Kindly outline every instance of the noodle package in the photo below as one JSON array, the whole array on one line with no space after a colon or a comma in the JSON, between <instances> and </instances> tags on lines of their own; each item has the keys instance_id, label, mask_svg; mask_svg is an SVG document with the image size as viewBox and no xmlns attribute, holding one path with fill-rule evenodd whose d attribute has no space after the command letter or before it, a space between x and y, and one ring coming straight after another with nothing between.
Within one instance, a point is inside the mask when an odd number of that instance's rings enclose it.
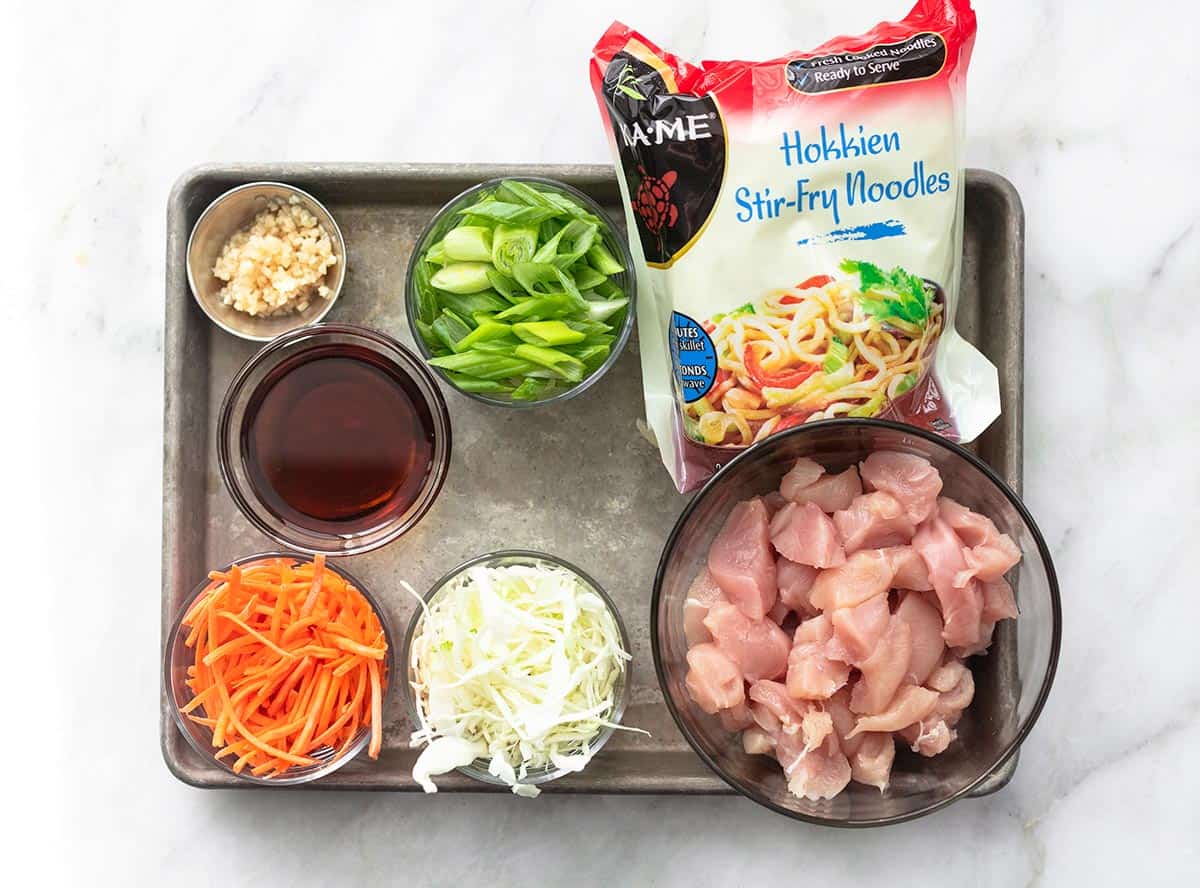
<instances>
[{"instance_id":1,"label":"noodle package","mask_svg":"<svg viewBox=\"0 0 1200 888\"><path fill-rule=\"evenodd\" d=\"M860 37L838 37L813 50L762 62L685 62L617 22L595 46L590 77L610 134L638 274L639 324L647 419L679 490L692 490L737 453L769 435L808 422L844 416L894 418L964 442L976 437L1000 414L997 370L953 329L961 252L963 203L962 122L965 77L975 34L975 17L968 0L921 0L902 22L881 24Z\"/></svg>"}]
</instances>

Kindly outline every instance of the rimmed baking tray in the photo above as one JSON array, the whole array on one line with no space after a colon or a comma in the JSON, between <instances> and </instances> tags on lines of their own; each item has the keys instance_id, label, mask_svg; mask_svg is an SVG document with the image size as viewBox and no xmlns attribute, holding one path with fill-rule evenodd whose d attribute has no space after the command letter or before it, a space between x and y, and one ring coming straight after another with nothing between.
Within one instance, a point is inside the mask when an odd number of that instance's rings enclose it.
<instances>
[{"instance_id":1,"label":"rimmed baking tray","mask_svg":"<svg viewBox=\"0 0 1200 888\"><path fill-rule=\"evenodd\" d=\"M638 431L642 394L636 337L606 378L581 397L540 410L515 412L492 408L446 390L454 431L453 461L441 497L418 527L382 550L348 559L350 568L383 603L394 626L404 627L415 605L398 581L423 591L448 568L481 552L517 546L558 554L592 574L617 601L629 629L633 650L632 696L625 722L649 730L650 736L619 732L585 771L546 785L548 792L726 794L733 790L708 770L679 734L662 699L654 674L648 625L650 593L660 550L687 497L676 492L655 450ZM217 413L226 385L257 345L234 338L209 323L188 292L184 255L190 229L210 200L234 185L257 180L287 181L317 196L337 218L346 242L348 261L344 291L326 319L363 324L389 332L411 345L403 304L404 274L416 237L438 208L465 188L500 175L537 175L568 182L595 198L620 223L619 190L609 166L335 164L204 165L184 173L170 194L167 220L165 361L162 624L164 637L179 604L211 565L277 547L245 521L221 485L214 444ZM957 329L999 367L1003 414L971 447L1017 490L1021 490L1024 224L1020 199L1011 184L991 171L969 170L966 178L964 254ZM385 700L385 745L378 762L359 758L311 788L417 790L410 774L417 752L407 747L408 727L396 682ZM198 787L244 787L248 785L196 754L175 727L164 692L161 698L160 740L166 765L178 779ZM1009 781L1017 763L1014 755L975 790L976 796L995 791ZM438 779L444 791L489 789L454 773ZM992 654L1013 662L1013 651L994 650Z\"/></svg>"}]
</instances>

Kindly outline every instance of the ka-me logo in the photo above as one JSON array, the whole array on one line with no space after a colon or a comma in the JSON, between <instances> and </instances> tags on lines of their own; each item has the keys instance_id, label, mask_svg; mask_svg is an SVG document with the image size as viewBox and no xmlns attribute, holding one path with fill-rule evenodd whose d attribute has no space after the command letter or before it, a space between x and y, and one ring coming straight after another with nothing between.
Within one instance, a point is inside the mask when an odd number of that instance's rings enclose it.
<instances>
[{"instance_id":1,"label":"ka-me logo","mask_svg":"<svg viewBox=\"0 0 1200 888\"><path fill-rule=\"evenodd\" d=\"M712 138L711 123L715 114L711 113L690 114L669 119L657 119L644 122L634 121L627 125L622 122L618 124L625 147L660 145L665 141L686 142Z\"/></svg>"}]
</instances>

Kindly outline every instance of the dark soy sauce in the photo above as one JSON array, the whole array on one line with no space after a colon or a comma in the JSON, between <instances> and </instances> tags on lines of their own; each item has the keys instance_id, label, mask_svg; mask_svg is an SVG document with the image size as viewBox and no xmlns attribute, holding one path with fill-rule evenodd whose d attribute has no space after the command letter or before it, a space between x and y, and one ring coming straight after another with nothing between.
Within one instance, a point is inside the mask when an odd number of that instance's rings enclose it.
<instances>
[{"instance_id":1,"label":"dark soy sauce","mask_svg":"<svg viewBox=\"0 0 1200 888\"><path fill-rule=\"evenodd\" d=\"M282 363L263 380L251 397L242 436L242 452L250 481L263 503L282 520L317 531L348 534L365 531L406 512L417 499L432 465L434 423L414 381L367 349L347 344L318 349Z\"/></svg>"}]
</instances>

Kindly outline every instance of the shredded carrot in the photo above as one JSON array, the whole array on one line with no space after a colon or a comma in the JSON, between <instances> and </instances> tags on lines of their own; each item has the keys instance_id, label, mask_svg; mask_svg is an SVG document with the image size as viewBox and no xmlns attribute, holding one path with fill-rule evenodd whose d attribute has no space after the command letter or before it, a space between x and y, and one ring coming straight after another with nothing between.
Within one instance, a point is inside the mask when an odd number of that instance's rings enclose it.
<instances>
[{"instance_id":1,"label":"shredded carrot","mask_svg":"<svg viewBox=\"0 0 1200 888\"><path fill-rule=\"evenodd\" d=\"M341 755L365 729L370 731L368 754L377 759L382 747L382 700L388 677L380 666L388 650L379 618L363 595L319 555L310 563L275 557L209 574L210 584L185 613L183 623L188 632L185 641L191 651L186 684L193 696L180 708L187 718L211 729L216 759L229 759L234 772L271 777L318 763L313 753L330 747Z\"/></svg>"}]
</instances>

